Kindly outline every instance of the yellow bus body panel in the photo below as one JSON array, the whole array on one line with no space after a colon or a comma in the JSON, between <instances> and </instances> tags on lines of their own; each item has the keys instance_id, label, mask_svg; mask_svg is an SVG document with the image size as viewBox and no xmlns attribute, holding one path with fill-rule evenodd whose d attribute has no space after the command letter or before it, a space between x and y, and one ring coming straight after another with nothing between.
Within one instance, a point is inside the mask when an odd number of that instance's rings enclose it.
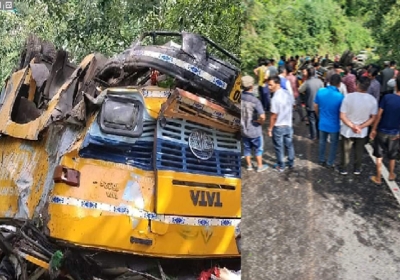
<instances>
[{"instance_id":1,"label":"yellow bus body panel","mask_svg":"<svg viewBox=\"0 0 400 280\"><path fill-rule=\"evenodd\" d=\"M228 178L179 172L159 170L157 174L159 188L156 189L157 205L156 209L157 213L196 216L233 217L241 218L241 180L236 178ZM195 187L191 187L183 185L174 185L173 180L192 182L201 182L202 184L223 185L233 186L234 190L213 188ZM207 205L202 206L200 202L207 203ZM195 206L194 200L197 202Z\"/></svg>"},{"instance_id":2,"label":"yellow bus body panel","mask_svg":"<svg viewBox=\"0 0 400 280\"><path fill-rule=\"evenodd\" d=\"M48 171L48 155L41 142L35 142L5 137L0 140L0 155L1 159L0 178L0 218L32 218L36 208L42 198L43 187Z\"/></svg>"},{"instance_id":3,"label":"yellow bus body panel","mask_svg":"<svg viewBox=\"0 0 400 280\"><path fill-rule=\"evenodd\" d=\"M241 80L242 76L240 75L238 75L237 80L236 78L235 83L229 95L229 99L235 103L240 103L241 97Z\"/></svg>"},{"instance_id":4,"label":"yellow bus body panel","mask_svg":"<svg viewBox=\"0 0 400 280\"><path fill-rule=\"evenodd\" d=\"M209 226L169 224L162 221L155 221L144 218L133 212L143 210L153 213L155 197L155 187L154 172L145 171L129 166L96 160L79 158L74 158L74 153L64 157L60 164L81 171L80 187L72 187L62 183L56 183L50 197L62 197L69 201L62 204L50 203L48 207L49 221L47 225L51 237L71 242L77 245L93 247L118 252L126 252L143 255L166 257L199 257L238 256L234 235L235 226ZM129 201L124 200L124 193L131 180L136 187L136 197ZM103 210L122 206L130 208L130 213L117 213ZM150 241L152 245L147 245L131 242L131 238ZM99 209L93 209L82 207L82 203L95 203Z\"/></svg>"},{"instance_id":5,"label":"yellow bus body panel","mask_svg":"<svg viewBox=\"0 0 400 280\"><path fill-rule=\"evenodd\" d=\"M154 233L148 231L149 221L144 219L135 222L135 227L133 227L133 222L129 217L123 216L111 215L92 210L82 210L76 207L72 206L50 205L49 210L52 216L51 221L48 225L50 229L52 237L64 240L70 243L82 246L93 247L110 251L160 257L196 258L235 257L239 257L234 237L234 227L209 227L178 225L160 225L166 227L166 233L162 235ZM129 242L132 237L140 239L148 239L152 241L152 245L143 245ZM158 225L150 225L154 228Z\"/></svg>"}]
</instances>

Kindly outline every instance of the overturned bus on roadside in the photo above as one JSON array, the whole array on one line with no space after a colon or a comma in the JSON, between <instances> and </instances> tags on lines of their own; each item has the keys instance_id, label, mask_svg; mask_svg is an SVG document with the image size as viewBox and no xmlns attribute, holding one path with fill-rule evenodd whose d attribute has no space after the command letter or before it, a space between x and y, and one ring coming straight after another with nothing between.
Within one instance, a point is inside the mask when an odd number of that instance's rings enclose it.
<instances>
[{"instance_id":1,"label":"overturned bus on roadside","mask_svg":"<svg viewBox=\"0 0 400 280\"><path fill-rule=\"evenodd\" d=\"M170 258L215 258L240 256L235 241L235 231L241 216L241 209L240 80L239 60L207 38L193 33L152 32L144 34L121 54L109 59L99 54L89 54L77 66L70 62L67 53L33 36L29 37L18 68L7 80L0 94L0 242L1 254L0 277L14 273L16 278L37 279L41 277L54 279L61 274L74 279L114 279L125 276L135 265L130 257L139 256ZM212 55L206 50L211 47L227 58L222 60ZM177 38L177 42L167 39L172 37Z\"/></svg>"}]
</instances>

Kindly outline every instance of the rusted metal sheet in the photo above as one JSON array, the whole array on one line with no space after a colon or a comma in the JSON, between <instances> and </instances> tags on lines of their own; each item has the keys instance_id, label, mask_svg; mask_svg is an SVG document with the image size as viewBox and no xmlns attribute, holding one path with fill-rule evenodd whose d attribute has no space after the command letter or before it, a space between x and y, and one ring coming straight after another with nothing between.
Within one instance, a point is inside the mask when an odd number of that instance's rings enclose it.
<instances>
[{"instance_id":1,"label":"rusted metal sheet","mask_svg":"<svg viewBox=\"0 0 400 280\"><path fill-rule=\"evenodd\" d=\"M73 98L71 97L76 91L76 84L81 75L88 67L92 61L94 55L88 55L74 72L60 88L44 109L40 113L34 107L31 101L24 100L22 105L29 104L19 108L15 108L15 100L25 98L21 94L21 88L26 87L30 89L36 86L31 82L33 80L29 66L15 73L11 78L6 90L6 95L4 103L0 112L0 133L16 138L31 140L38 140L40 133L54 121L58 121L65 117L68 112L72 110ZM24 110L30 108L31 115L25 117L20 119L24 112ZM15 119L11 118L15 114ZM32 120L33 116L37 118Z\"/></svg>"},{"instance_id":2,"label":"rusted metal sheet","mask_svg":"<svg viewBox=\"0 0 400 280\"><path fill-rule=\"evenodd\" d=\"M89 66L85 72L83 79L80 79L80 84L78 84L78 88L72 98L72 103L70 109L66 110L65 118L68 123L72 123L84 126L87 119L88 112L91 111L87 108L88 106L85 97L93 97L99 94L98 83L94 79L95 76L102 67L103 67L107 60L105 56L96 53L92 59Z\"/></svg>"},{"instance_id":3,"label":"rusted metal sheet","mask_svg":"<svg viewBox=\"0 0 400 280\"><path fill-rule=\"evenodd\" d=\"M67 59L68 57L66 52L62 50L57 52L55 61L52 66L51 71L47 80L46 87L45 87L43 95L49 100L53 98L63 84L68 80L75 69L67 67Z\"/></svg>"},{"instance_id":4,"label":"rusted metal sheet","mask_svg":"<svg viewBox=\"0 0 400 280\"><path fill-rule=\"evenodd\" d=\"M189 120L198 123L202 123L206 122L210 127L214 127L223 131L235 133L240 130L240 116L233 115L224 108L208 100L178 88L163 106L160 115L169 118L180 118Z\"/></svg>"}]
</instances>

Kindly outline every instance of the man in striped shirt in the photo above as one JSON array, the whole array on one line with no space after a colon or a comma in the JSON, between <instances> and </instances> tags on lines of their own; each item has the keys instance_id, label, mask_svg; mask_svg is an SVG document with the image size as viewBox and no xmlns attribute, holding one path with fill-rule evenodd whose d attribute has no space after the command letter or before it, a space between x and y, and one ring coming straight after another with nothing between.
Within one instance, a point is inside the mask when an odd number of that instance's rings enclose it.
<instances>
[{"instance_id":1,"label":"man in striped shirt","mask_svg":"<svg viewBox=\"0 0 400 280\"><path fill-rule=\"evenodd\" d=\"M349 71L351 70L347 67L346 67L344 72L344 76L342 79L342 83L345 84L348 93L352 93L356 91L356 76Z\"/></svg>"}]
</instances>

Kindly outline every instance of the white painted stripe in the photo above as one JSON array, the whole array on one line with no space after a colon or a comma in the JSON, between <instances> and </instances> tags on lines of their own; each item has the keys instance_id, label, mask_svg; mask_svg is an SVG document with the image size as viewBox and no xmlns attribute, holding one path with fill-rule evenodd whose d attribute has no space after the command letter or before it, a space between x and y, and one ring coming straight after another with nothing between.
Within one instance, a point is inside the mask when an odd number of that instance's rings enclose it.
<instances>
[{"instance_id":1,"label":"white painted stripe","mask_svg":"<svg viewBox=\"0 0 400 280\"><path fill-rule=\"evenodd\" d=\"M84 208L94 210L98 210L113 213L119 215L124 215L129 216L133 218L147 219L162 222L169 224L176 224L200 226L236 226L240 223L240 218L236 219L212 218L203 218L179 216L165 215L161 215L153 213L127 205L122 204L118 206L113 205L99 202L79 199L71 197L57 196L53 196L49 198L49 202L53 204L70 205L79 208Z\"/></svg>"},{"instance_id":2,"label":"white painted stripe","mask_svg":"<svg viewBox=\"0 0 400 280\"><path fill-rule=\"evenodd\" d=\"M386 168L384 164L382 164L382 168L381 170L382 176L385 181L389 187L394 196L400 205L400 190L398 184L394 181L390 181L388 180L389 176L389 172L387 168ZM370 157L371 157L375 164L376 164L376 159L373 155L373 149L371 145L370 144L366 144L365 147Z\"/></svg>"},{"instance_id":3,"label":"white painted stripe","mask_svg":"<svg viewBox=\"0 0 400 280\"><path fill-rule=\"evenodd\" d=\"M171 90L157 91L150 90L144 89L141 92L144 98L168 98L171 94Z\"/></svg>"},{"instance_id":4,"label":"white painted stripe","mask_svg":"<svg viewBox=\"0 0 400 280\"><path fill-rule=\"evenodd\" d=\"M203 70L194 65L166 54L161 53L152 51L143 51L139 50L141 51L133 51L134 56L135 55L142 56L146 56L161 60L167 63L169 63L176 66L189 71L198 76L219 87L223 89L227 89L227 84L223 81Z\"/></svg>"}]
</instances>

